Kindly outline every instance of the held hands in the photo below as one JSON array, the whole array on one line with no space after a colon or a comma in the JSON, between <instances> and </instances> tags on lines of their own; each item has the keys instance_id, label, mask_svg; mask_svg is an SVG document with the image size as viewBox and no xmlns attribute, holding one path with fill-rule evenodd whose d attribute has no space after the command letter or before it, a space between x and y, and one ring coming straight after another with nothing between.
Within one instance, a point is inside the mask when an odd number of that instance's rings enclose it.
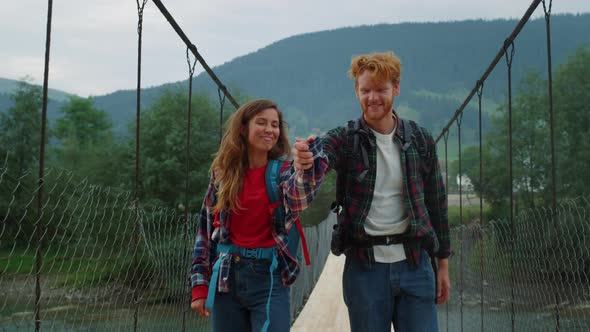
<instances>
[{"instance_id":1,"label":"held hands","mask_svg":"<svg viewBox=\"0 0 590 332\"><path fill-rule=\"evenodd\" d=\"M313 166L313 154L309 150L309 144L314 141L315 137L310 136L306 139L300 138L295 138L295 144L293 145L292 152L294 159L293 165L297 171L301 171L309 169Z\"/></svg>"},{"instance_id":2,"label":"held hands","mask_svg":"<svg viewBox=\"0 0 590 332\"><path fill-rule=\"evenodd\" d=\"M201 316L206 317L210 316L210 312L209 310L205 308L205 304L206 300L205 298L201 298L196 300L191 303L191 309L196 312L201 314Z\"/></svg>"}]
</instances>

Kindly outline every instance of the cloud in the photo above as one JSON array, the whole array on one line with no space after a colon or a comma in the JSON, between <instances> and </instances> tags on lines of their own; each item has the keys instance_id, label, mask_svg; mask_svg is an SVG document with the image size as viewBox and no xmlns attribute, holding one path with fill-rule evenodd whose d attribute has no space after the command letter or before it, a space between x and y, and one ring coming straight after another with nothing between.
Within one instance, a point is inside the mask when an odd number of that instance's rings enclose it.
<instances>
[{"instance_id":1,"label":"cloud","mask_svg":"<svg viewBox=\"0 0 590 332\"><path fill-rule=\"evenodd\" d=\"M210 66L218 65L292 35L347 26L386 23L458 20L478 18L520 18L530 4L530 0L506 0L484 1L462 0L435 1L429 0L321 0L256 0L242 1L228 0L206 1L168 0L163 2L187 35L197 47ZM136 84L137 46L137 10L135 1L105 0L91 2L70 0L54 1L51 54L50 87L82 95L102 94L121 89L133 89ZM38 82L42 80L47 10L46 3L35 0L19 0L6 3L0 14L0 38L3 42L0 66L0 77L15 78L31 75ZM185 47L153 2L147 1L144 13L143 36L143 85L148 86L186 79L188 70L186 62ZM571 0L556 3L552 12L590 12L590 0ZM541 16L543 11L540 7L534 15Z\"/></svg>"}]
</instances>

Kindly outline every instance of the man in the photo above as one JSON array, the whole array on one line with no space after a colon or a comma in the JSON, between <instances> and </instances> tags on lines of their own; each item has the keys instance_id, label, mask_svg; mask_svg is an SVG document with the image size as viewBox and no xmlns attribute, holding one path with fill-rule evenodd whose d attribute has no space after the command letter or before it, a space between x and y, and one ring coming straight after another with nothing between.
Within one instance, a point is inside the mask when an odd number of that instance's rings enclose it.
<instances>
[{"instance_id":1,"label":"man","mask_svg":"<svg viewBox=\"0 0 590 332\"><path fill-rule=\"evenodd\" d=\"M352 332L370 332L390 331L392 322L396 331L438 331L436 303L441 304L448 300L450 289L448 262L450 248L446 194L436 153L436 146L429 132L411 122L400 119L393 107L394 99L399 95L401 67L399 59L391 52L362 55L353 58L349 74L355 82L355 93L362 110L362 116L355 122L331 130L320 139L297 140L293 148L295 169L323 175L333 168L338 173L339 203L341 208L332 241L332 251L336 254L345 253L346 259L343 275L343 296L348 309ZM437 257L437 264L430 265L429 253ZM320 185L315 182L314 191ZM435 276L433 266L438 268Z\"/></svg>"}]
</instances>

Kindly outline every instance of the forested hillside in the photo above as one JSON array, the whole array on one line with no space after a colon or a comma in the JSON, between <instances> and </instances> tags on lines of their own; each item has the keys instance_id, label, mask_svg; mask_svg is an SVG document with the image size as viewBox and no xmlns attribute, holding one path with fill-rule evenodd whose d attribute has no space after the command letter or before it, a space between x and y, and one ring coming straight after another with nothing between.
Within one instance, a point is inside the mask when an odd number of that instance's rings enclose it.
<instances>
[{"instance_id":1,"label":"forested hillside","mask_svg":"<svg viewBox=\"0 0 590 332\"><path fill-rule=\"evenodd\" d=\"M345 28L293 36L276 42L255 52L237 58L213 69L232 92L253 97L265 97L275 99L284 110L292 131L302 135L317 127L323 130L341 124L346 120L357 115L359 111L354 97L353 86L346 73L352 56L367 52L392 50L400 56L403 64L401 94L395 105L402 115L418 120L435 132L439 131L479 78L516 24L516 20L497 20L491 21L473 20L457 22L388 24ZM581 46L590 44L590 14L580 15L556 15L552 17L553 60L555 65L562 63ZM544 19L529 21L516 41L513 74L516 83L532 68L546 73L545 32ZM107 111L113 120L116 132L127 133L127 123L135 117L135 91L129 90L93 97L95 107ZM494 113L498 105L506 102L506 67L503 60L486 83L484 93L486 113ZM142 106L147 108L156 100L165 88L187 83L183 81L145 89L142 95ZM208 75L202 74L195 78L195 90L207 90L214 102L217 98L217 91ZM10 104L6 94L0 94L0 111ZM475 123L468 112L466 120L466 136ZM483 126L488 127L490 120L486 117Z\"/></svg>"},{"instance_id":2,"label":"forested hillside","mask_svg":"<svg viewBox=\"0 0 590 332\"><path fill-rule=\"evenodd\" d=\"M308 34L287 38L216 68L216 72L228 86L238 88L250 96L275 98L283 106L292 125L306 129L316 126L325 129L341 123L347 119L359 113L353 92L353 86L346 73L352 56L360 53L393 49L400 57L403 64L401 95L396 101L397 107L410 117L421 120L426 126L434 130L439 129L449 118L490 62L516 24L512 19L491 21L473 21L438 23L414 23L357 27ZM526 25L515 44L514 77L516 83L532 67L546 72L545 39L544 20L533 20ZM553 60L555 65L561 63L581 45L590 44L590 15L552 17ZM487 111L492 112L496 104L505 102L506 80L506 67L503 61L485 85L484 96L489 99ZM210 79L201 74L195 81L197 87L211 86ZM313 113L313 125L308 121Z\"/></svg>"},{"instance_id":3,"label":"forested hillside","mask_svg":"<svg viewBox=\"0 0 590 332\"><path fill-rule=\"evenodd\" d=\"M240 102L249 97L265 97L277 100L285 112L293 135L304 136L314 128L327 129L359 114L352 83L346 75L351 56L359 53L394 49L403 61L401 96L396 101L396 107L403 116L417 119L436 134L448 120L501 46L503 38L514 27L515 21L469 21L449 23L384 25L341 29L297 36L280 41L251 54L236 59L215 69ZM76 177L90 183L132 191L134 187L135 161L135 91L119 91L108 95L89 98L69 96L66 101L50 101L48 135L51 144L46 152L48 167L73 170ZM590 15L558 16L553 18L554 101L558 181L562 197L583 196L590 180L587 137L590 126L588 107L590 52ZM547 206L550 183L548 101L545 64L546 60L543 21L531 21L515 43L513 95L514 172L519 208ZM186 103L188 99L186 82L178 82L144 90L142 96L141 193L144 203L173 208L183 204L186 130ZM506 64L502 62L484 86L485 136L483 158L486 168L483 183L479 183L479 148L474 146L477 123L473 104L462 119L463 161L460 171L472 179L475 189L489 204L491 213L500 218L506 216L508 179L508 114L506 104ZM0 92L0 156L5 156L4 168L20 176L38 167L41 120L41 88L20 81L15 91ZM191 166L189 180L191 209L197 209L208 180L208 168L219 141L217 91L212 86L208 77L201 75L195 79L197 94L192 98L193 107L191 135L194 143L190 145L189 162ZM458 147L454 128L449 139L449 190L455 190L452 179L459 173L457 162ZM323 189L327 194L317 199L329 202L333 197L333 177ZM321 204L305 213L317 214L307 220L322 220L325 212ZM0 200L0 210L8 211L12 193L9 189ZM14 227L10 231L26 239L28 233ZM25 185L33 187L35 179Z\"/></svg>"}]
</instances>

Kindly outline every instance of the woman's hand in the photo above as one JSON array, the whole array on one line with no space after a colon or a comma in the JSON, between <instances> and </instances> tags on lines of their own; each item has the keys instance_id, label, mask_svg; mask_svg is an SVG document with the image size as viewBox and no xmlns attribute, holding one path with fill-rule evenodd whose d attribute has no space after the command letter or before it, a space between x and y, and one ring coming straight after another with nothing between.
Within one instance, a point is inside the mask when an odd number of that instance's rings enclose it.
<instances>
[{"instance_id":1,"label":"woman's hand","mask_svg":"<svg viewBox=\"0 0 590 332\"><path fill-rule=\"evenodd\" d=\"M207 317L210 315L210 311L205 307L206 298L202 298L196 300L191 303L191 309L196 312L200 313L202 317Z\"/></svg>"}]
</instances>

